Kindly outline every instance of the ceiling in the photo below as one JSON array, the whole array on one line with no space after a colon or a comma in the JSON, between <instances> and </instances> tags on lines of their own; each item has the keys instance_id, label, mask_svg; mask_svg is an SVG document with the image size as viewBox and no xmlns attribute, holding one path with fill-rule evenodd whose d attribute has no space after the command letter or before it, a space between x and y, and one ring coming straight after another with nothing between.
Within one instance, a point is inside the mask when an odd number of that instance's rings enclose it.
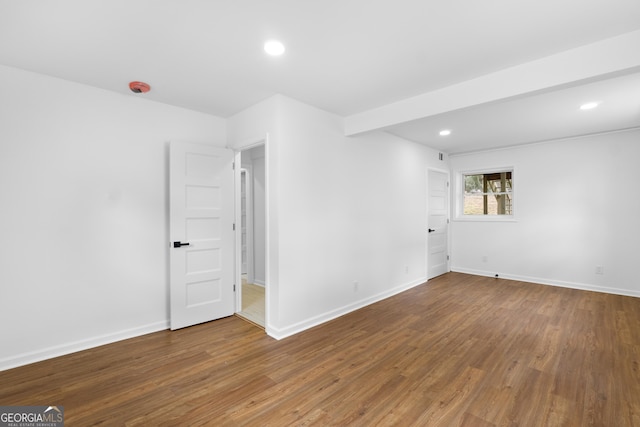
<instances>
[{"instance_id":1,"label":"ceiling","mask_svg":"<svg viewBox=\"0 0 640 427\"><path fill-rule=\"evenodd\" d=\"M153 87L148 99L227 118L274 94L281 94L345 117L363 112L561 52L640 29L640 3L636 0L489 0L482 1L386 0L325 0L321 1L279 0L94 0L0 0L0 64L11 66L134 96L126 86L133 80L145 81ZM629 73L608 79L453 111L387 127L387 132L451 153L456 153L640 126L639 73ZM269 57L261 50L266 39L279 39L287 46L282 57ZM602 102L598 109L586 112L578 111L579 103L594 99ZM453 130L445 140L436 134L442 126Z\"/></svg>"},{"instance_id":2,"label":"ceiling","mask_svg":"<svg viewBox=\"0 0 640 427\"><path fill-rule=\"evenodd\" d=\"M626 75L533 95L491 103L437 115L388 127L387 132L431 147L447 153L462 153L579 136L640 127L640 72ZM579 107L589 102L598 102L597 108L582 111ZM451 130L451 134L443 137L438 133L445 129Z\"/></svg>"}]
</instances>

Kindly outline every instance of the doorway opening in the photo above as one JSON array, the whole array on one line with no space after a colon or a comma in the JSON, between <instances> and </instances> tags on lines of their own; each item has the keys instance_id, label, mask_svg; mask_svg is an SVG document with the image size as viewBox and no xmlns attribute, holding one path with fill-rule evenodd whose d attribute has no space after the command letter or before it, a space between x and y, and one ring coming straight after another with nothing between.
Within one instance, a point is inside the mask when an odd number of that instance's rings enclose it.
<instances>
[{"instance_id":1,"label":"doorway opening","mask_svg":"<svg viewBox=\"0 0 640 427\"><path fill-rule=\"evenodd\" d=\"M237 288L237 315L265 329L266 319L266 288L267 284L266 275L266 167L265 144L263 142L240 152L236 159L240 165L239 176L239 201L237 205L239 212L239 237L238 274L241 279L240 284Z\"/></svg>"}]
</instances>

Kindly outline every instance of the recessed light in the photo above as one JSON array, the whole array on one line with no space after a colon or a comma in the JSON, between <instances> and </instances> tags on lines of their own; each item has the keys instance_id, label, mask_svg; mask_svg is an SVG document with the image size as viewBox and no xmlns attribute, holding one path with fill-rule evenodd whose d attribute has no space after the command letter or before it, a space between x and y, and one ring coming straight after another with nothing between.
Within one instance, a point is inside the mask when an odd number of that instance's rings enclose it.
<instances>
[{"instance_id":1,"label":"recessed light","mask_svg":"<svg viewBox=\"0 0 640 427\"><path fill-rule=\"evenodd\" d=\"M581 110L589 110L598 107L599 103L597 102L587 102L589 103L582 104L580 107Z\"/></svg>"},{"instance_id":2,"label":"recessed light","mask_svg":"<svg viewBox=\"0 0 640 427\"><path fill-rule=\"evenodd\" d=\"M285 49L284 45L280 42L276 40L268 40L264 45L264 49L266 53L272 56L278 56L282 55L285 51Z\"/></svg>"},{"instance_id":3,"label":"recessed light","mask_svg":"<svg viewBox=\"0 0 640 427\"><path fill-rule=\"evenodd\" d=\"M451 134L451 131L447 129L443 130L442 129L439 133L440 136L447 136Z\"/></svg>"}]
</instances>

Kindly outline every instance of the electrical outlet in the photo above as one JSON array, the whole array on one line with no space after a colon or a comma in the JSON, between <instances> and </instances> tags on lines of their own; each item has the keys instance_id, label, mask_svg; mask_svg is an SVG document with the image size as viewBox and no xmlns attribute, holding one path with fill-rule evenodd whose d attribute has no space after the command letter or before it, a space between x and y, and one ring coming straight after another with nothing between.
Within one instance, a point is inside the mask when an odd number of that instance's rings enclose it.
<instances>
[{"instance_id":1,"label":"electrical outlet","mask_svg":"<svg viewBox=\"0 0 640 427\"><path fill-rule=\"evenodd\" d=\"M596 266L595 269L595 274L602 275L604 274L604 270L603 266Z\"/></svg>"},{"instance_id":2,"label":"electrical outlet","mask_svg":"<svg viewBox=\"0 0 640 427\"><path fill-rule=\"evenodd\" d=\"M359 285L358 281L354 281L353 284L353 288L354 292L357 292L359 287Z\"/></svg>"},{"instance_id":3,"label":"electrical outlet","mask_svg":"<svg viewBox=\"0 0 640 427\"><path fill-rule=\"evenodd\" d=\"M487 263L488 261L488 257L489 256L486 255L482 256L482 261L483 263Z\"/></svg>"},{"instance_id":4,"label":"electrical outlet","mask_svg":"<svg viewBox=\"0 0 640 427\"><path fill-rule=\"evenodd\" d=\"M408 274L409 272L409 266L405 266L405 274Z\"/></svg>"}]
</instances>

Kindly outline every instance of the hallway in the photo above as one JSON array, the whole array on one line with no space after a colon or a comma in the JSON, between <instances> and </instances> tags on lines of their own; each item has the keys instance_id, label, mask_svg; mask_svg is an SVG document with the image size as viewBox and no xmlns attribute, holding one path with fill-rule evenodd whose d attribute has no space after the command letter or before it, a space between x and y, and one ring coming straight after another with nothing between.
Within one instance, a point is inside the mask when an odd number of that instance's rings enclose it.
<instances>
[{"instance_id":1,"label":"hallway","mask_svg":"<svg viewBox=\"0 0 640 427\"><path fill-rule=\"evenodd\" d=\"M265 288L262 286L250 283L247 282L246 275L242 275L242 311L238 312L237 315L263 328L265 327Z\"/></svg>"}]
</instances>

